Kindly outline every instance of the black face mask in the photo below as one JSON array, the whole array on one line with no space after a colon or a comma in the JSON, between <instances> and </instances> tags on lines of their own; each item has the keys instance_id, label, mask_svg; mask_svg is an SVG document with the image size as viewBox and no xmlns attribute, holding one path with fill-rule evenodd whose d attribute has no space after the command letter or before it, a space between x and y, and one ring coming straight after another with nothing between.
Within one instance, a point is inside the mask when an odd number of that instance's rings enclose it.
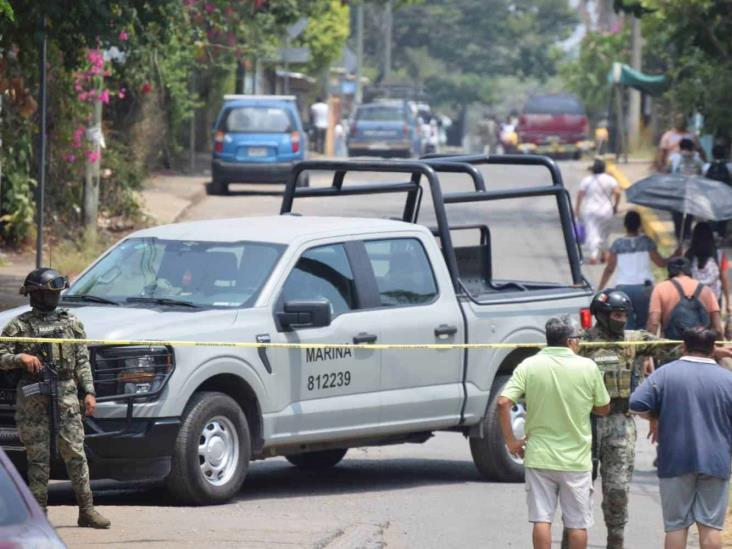
<instances>
[{"instance_id":1,"label":"black face mask","mask_svg":"<svg viewBox=\"0 0 732 549\"><path fill-rule=\"evenodd\" d=\"M624 337L625 330L626 326L626 321L620 321L611 319L609 315L603 315L605 314L596 316L598 323L602 328L606 330L610 335L617 337Z\"/></svg>"},{"instance_id":2,"label":"black face mask","mask_svg":"<svg viewBox=\"0 0 732 549\"><path fill-rule=\"evenodd\" d=\"M41 290L38 290L30 292L30 301L31 307L40 311L48 313L53 311L58 305L60 301L61 293L60 291Z\"/></svg>"}]
</instances>

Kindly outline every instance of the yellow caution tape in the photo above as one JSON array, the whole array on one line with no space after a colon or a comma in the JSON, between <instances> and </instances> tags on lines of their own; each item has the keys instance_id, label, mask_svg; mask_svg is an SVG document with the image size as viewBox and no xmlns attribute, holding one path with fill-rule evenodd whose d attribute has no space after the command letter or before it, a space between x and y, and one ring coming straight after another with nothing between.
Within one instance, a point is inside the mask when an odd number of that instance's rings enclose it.
<instances>
[{"instance_id":1,"label":"yellow caution tape","mask_svg":"<svg viewBox=\"0 0 732 549\"><path fill-rule=\"evenodd\" d=\"M0 336L0 343L42 343L100 346L158 346L189 347L223 347L246 348L299 349L337 348L382 350L395 349L417 349L438 350L461 349L499 349L542 348L547 345L543 343L442 343L420 344L385 344L365 343L361 344L343 343L296 343L274 342L237 342L154 340L119 340L13 337ZM661 339L649 341L618 341L608 342L596 341L579 343L584 347L619 347L680 345L682 341L674 340ZM719 341L717 345L732 345L732 341Z\"/></svg>"}]
</instances>

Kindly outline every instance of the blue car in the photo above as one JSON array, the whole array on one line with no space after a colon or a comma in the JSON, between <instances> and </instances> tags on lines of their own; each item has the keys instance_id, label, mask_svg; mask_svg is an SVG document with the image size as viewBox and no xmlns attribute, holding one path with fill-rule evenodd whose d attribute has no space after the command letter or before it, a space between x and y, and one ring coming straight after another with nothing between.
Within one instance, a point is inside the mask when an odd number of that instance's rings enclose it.
<instances>
[{"instance_id":1,"label":"blue car","mask_svg":"<svg viewBox=\"0 0 732 549\"><path fill-rule=\"evenodd\" d=\"M420 129L417 119L407 101L384 101L380 102L359 105L354 113L347 141L348 152L349 156L360 156L371 155L401 157L409 158L421 155L421 136Z\"/></svg>"},{"instance_id":2,"label":"blue car","mask_svg":"<svg viewBox=\"0 0 732 549\"><path fill-rule=\"evenodd\" d=\"M294 96L266 96L226 95L224 104L215 123L212 163L212 182L208 189L210 194L227 194L229 183L285 183L294 164L304 160L307 147L306 137ZM298 183L304 186L308 183L304 180Z\"/></svg>"}]
</instances>

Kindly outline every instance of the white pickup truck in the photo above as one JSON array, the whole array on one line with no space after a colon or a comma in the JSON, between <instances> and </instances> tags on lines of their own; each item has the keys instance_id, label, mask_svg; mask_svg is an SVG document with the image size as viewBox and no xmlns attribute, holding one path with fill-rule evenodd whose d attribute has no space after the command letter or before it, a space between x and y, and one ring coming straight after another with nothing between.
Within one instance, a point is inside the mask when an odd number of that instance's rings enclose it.
<instances>
[{"instance_id":1,"label":"white pickup truck","mask_svg":"<svg viewBox=\"0 0 732 549\"><path fill-rule=\"evenodd\" d=\"M574 237L569 199L556 164L543 156L489 157L478 156L403 162L306 162L295 166L283 198L282 215L182 223L141 230L121 240L81 274L63 297L63 305L84 322L89 338L109 340L160 340L160 345L102 345L89 347L99 403L95 417L87 420L86 446L93 478L164 479L171 492L182 501L203 505L228 500L239 490L251 461L280 455L303 469L335 466L351 447L425 441L436 431L453 431L468 437L475 464L487 480L520 481L523 465L508 454L501 437L493 400L515 366L535 348L449 349L357 348L358 344L505 343L542 343L546 318L563 312L577 316L588 306L591 289L580 272L580 253ZM446 205L505 200L535 200L547 197L553 205L571 279L564 283L529 282L536 273L526 273L525 279L497 280L489 225L462 226L449 224ZM405 197L402 220L292 215L294 200L377 194ZM551 184L488 191L477 164L529 164L549 169ZM0 443L22 470L25 458L13 422L14 387L7 377L0 382ZM443 172L460 172L474 182L472 191L443 192L438 175ZM174 345L174 341L288 343L307 344L301 348ZM353 185L343 182L353 172L392 173L406 180L395 183L375 182ZM328 187L295 188L300 173L324 169L334 176ZM429 192L437 225L433 230L417 223L423 193ZM478 234L476 245L454 246L452 238L458 231ZM514 429L523 430L523 409L514 409ZM1 325L27 308L2 312ZM62 474L56 462L53 475Z\"/></svg>"}]
</instances>

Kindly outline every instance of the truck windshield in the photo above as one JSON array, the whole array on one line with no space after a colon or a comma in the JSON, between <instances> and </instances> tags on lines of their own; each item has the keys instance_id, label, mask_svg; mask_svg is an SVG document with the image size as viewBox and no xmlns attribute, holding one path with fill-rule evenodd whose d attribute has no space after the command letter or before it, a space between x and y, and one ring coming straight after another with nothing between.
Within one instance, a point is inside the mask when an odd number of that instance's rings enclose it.
<instances>
[{"instance_id":1,"label":"truck windshield","mask_svg":"<svg viewBox=\"0 0 732 549\"><path fill-rule=\"evenodd\" d=\"M239 308L252 306L284 249L284 245L256 242L242 242L232 243L166 240L154 238L129 238L115 247L74 283L63 297L69 301L105 302L165 305L204 308Z\"/></svg>"}]
</instances>

